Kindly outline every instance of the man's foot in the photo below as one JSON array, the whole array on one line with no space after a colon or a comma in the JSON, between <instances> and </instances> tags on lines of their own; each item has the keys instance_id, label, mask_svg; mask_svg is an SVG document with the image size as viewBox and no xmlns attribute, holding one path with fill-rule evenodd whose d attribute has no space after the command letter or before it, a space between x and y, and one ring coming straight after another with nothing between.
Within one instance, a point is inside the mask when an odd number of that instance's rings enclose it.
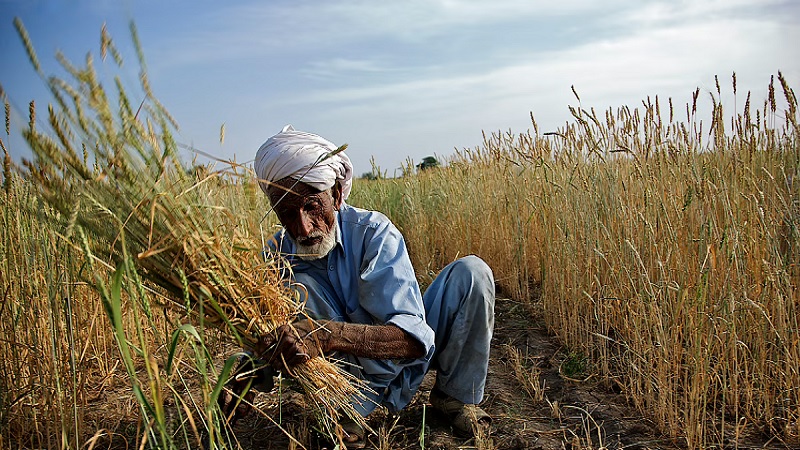
<instances>
[{"instance_id":1,"label":"man's foot","mask_svg":"<svg viewBox=\"0 0 800 450\"><path fill-rule=\"evenodd\" d=\"M366 433L364 428L358 423L347 417L345 417L339 422L344 432L343 440L348 450L349 449L362 449L366 447Z\"/></svg>"},{"instance_id":2,"label":"man's foot","mask_svg":"<svg viewBox=\"0 0 800 450\"><path fill-rule=\"evenodd\" d=\"M362 449L366 447L366 433L364 428L359 424L347 417L343 417L338 424L342 428L343 434L341 435L344 448L340 445L337 437L321 433L315 433L315 440L310 448L321 450L328 450L345 449L349 450L356 449Z\"/></svg>"},{"instance_id":3,"label":"man's foot","mask_svg":"<svg viewBox=\"0 0 800 450\"><path fill-rule=\"evenodd\" d=\"M478 406L473 404L466 404L461 402L434 388L430 394L430 402L433 408L439 411L448 417L452 425L457 432L466 436L488 436L490 432L492 419L491 416Z\"/></svg>"}]
</instances>

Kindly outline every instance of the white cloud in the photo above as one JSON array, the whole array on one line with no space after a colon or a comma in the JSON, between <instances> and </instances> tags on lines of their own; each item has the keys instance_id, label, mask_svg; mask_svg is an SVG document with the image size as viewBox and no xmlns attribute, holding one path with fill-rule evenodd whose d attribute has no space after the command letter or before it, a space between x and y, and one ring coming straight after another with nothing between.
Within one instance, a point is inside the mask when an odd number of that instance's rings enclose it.
<instances>
[{"instance_id":1,"label":"white cloud","mask_svg":"<svg viewBox=\"0 0 800 450\"><path fill-rule=\"evenodd\" d=\"M720 17L703 20L665 23L658 27L641 27L625 35L592 42L565 50L520 56L507 65L446 77L436 77L340 89L326 89L295 98L285 106L291 109L325 112L330 127L351 143L355 159L366 162L370 155L357 152L373 151L381 165L391 167L399 154L419 159L432 151L447 152L454 147L478 144L481 129L489 131L512 128L517 133L530 127L528 113L532 110L544 132L562 125L570 118L566 106L577 103L570 90L571 84L576 87L585 108L596 107L599 111L624 105L638 107L645 98L659 95L663 109L671 96L677 113L681 114L695 88L699 86L707 103L709 91L715 91L713 75L719 75L725 101L731 102L731 73L737 73L741 109L745 90L752 90L755 106L762 100L770 75L782 69L790 81L800 81L800 62L786 58L785 27L770 21ZM388 134L409 140L408 136L424 136L424 146L397 148ZM798 25L787 30L796 34Z\"/></svg>"},{"instance_id":2,"label":"white cloud","mask_svg":"<svg viewBox=\"0 0 800 450\"><path fill-rule=\"evenodd\" d=\"M278 55L290 58L293 52L323 49L354 42L368 42L378 39L421 44L429 40L450 36L472 26L498 26L498 32L503 33L503 23L512 20L529 20L533 26L554 16L585 15L613 10L625 3L621 0L610 0L601 3L590 0L565 0L557 2L545 2L518 0L497 0L490 2L475 0L413 0L401 2L377 2L369 0L351 0L340 2L293 2L282 6L267 2L255 2L242 5L236 4L210 14L196 17L199 23L183 31L180 37L171 42L166 42L154 50L166 55L163 62L170 65L203 63L236 58L256 58Z\"/></svg>"},{"instance_id":3,"label":"white cloud","mask_svg":"<svg viewBox=\"0 0 800 450\"><path fill-rule=\"evenodd\" d=\"M781 29L773 24L756 21L734 20L708 21L657 29L647 29L619 38L593 42L573 48L544 54L531 53L529 58L522 56L510 64L481 72L452 76L314 92L296 99L298 103L363 103L384 99L396 105L403 98L405 105L441 104L445 102L468 102L472 99L491 99L519 97L521 93L544 93L573 84L582 92L607 93L609 101L627 92L637 96L651 94L653 89L676 87L690 88L716 74L726 77L733 71L749 72L752 66L773 74L780 67L769 67L776 61L782 61Z\"/></svg>"},{"instance_id":4,"label":"white cloud","mask_svg":"<svg viewBox=\"0 0 800 450\"><path fill-rule=\"evenodd\" d=\"M535 1L517 0L498 0L491 2L479 0L412 0L400 2L376 2L369 0L351 0L339 2L294 2L286 4L259 2L232 5L213 13L194 17L199 22L181 31L176 39L147 47L158 67L177 67L207 64L236 64L246 60L252 66L289 67L293 64L302 64L301 73L316 77L337 75L338 71L375 71L391 69L391 45L412 44L417 54L424 54L427 43L439 45L444 41L469 34L471 27L497 27L498 36L509 40L507 45L496 45L495 53L510 59L525 43L515 41L506 26L511 21L529 21L532 28L560 24L560 30L574 30L573 39L593 39L589 33L602 30L605 38L633 36L639 32L736 18L752 18L786 4L786 0L701 0L625 2L621 0L598 2L590 0ZM347 55L357 46L377 45L379 41L383 47L370 48L372 55ZM335 58L315 59L316 55L337 51ZM572 46L575 42L558 42L561 48ZM476 43L476 53L486 46Z\"/></svg>"},{"instance_id":5,"label":"white cloud","mask_svg":"<svg viewBox=\"0 0 800 450\"><path fill-rule=\"evenodd\" d=\"M355 0L355 1L332 3L326 5L326 12L322 15L330 15L350 24L354 29L373 34L393 35L398 38L416 40L432 36L445 35L455 27L461 27L478 24L488 25L527 18L533 21L573 13L590 14L594 11L613 9L623 2L619 0L610 0L603 3L589 0L539 1L513 0L495 0L491 2L480 0L416 0L400 2L376 2L368 0Z\"/></svg>"},{"instance_id":6,"label":"white cloud","mask_svg":"<svg viewBox=\"0 0 800 450\"><path fill-rule=\"evenodd\" d=\"M586 107L637 106L647 96L659 95L663 104L672 96L678 109L689 100L696 86L712 91L715 73L723 80L723 89L730 89L730 73L737 71L740 90L754 89L754 104L773 73L783 69L790 81L800 80L800 62L787 56L792 36L798 38L797 20L783 22L767 15L768 9L785 3L769 0L598 2L588 0L551 2L455 0L386 2L357 0L341 2L262 3L227 7L185 31L180 40L167 43L160 58L149 56L161 44L148 47L148 61L159 59L158 65L220 65L261 71L265 82L255 86L236 86L247 90L246 97L227 110L247 110L248 118L223 117L229 125L231 147L248 148L264 140L263 129L276 130L289 121L339 142L348 142L358 171L368 170L369 156L374 154L382 167L397 167L408 154L417 160L425 155L479 144L481 130L512 129L520 133L530 126L528 112L533 111L543 130L551 130L570 118L566 106L576 103L569 86L575 85ZM426 52L427 43L435 44L488 24L497 28L497 39L483 56L442 62L433 58L422 62L397 59L391 47L359 48L360 44L406 43L411 51ZM559 24L574 31L580 42L558 42L559 50L545 50L539 42L518 43L505 25L520 20L530 21L530 27ZM281 91L269 90L276 67L295 79ZM224 95L229 99L242 98L242 94L232 89ZM181 123L209 129L190 117ZM233 131L238 124L242 131L238 138Z\"/></svg>"},{"instance_id":7,"label":"white cloud","mask_svg":"<svg viewBox=\"0 0 800 450\"><path fill-rule=\"evenodd\" d=\"M400 72L406 70L396 67L392 67L377 59L359 59L333 58L324 60L310 62L307 67L300 69L300 73L315 78L326 78L338 76L347 76L358 73L375 74L386 74L392 72Z\"/></svg>"}]
</instances>

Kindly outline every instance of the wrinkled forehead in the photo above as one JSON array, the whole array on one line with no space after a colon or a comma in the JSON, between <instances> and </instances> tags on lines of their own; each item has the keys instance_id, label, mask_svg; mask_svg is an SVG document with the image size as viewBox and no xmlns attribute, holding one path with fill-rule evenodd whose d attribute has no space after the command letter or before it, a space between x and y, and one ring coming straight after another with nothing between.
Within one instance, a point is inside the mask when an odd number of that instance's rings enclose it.
<instances>
[{"instance_id":1,"label":"wrinkled forehead","mask_svg":"<svg viewBox=\"0 0 800 450\"><path fill-rule=\"evenodd\" d=\"M319 194L323 192L305 183L289 177L274 182L269 186L268 191L270 201L274 206L278 201L287 202L295 202L307 197Z\"/></svg>"}]
</instances>

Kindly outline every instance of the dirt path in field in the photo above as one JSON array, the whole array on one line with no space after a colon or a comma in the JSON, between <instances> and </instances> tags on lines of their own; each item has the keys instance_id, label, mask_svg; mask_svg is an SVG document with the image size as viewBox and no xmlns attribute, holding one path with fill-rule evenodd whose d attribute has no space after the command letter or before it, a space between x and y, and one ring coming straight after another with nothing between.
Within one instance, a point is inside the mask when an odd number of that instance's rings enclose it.
<instances>
[{"instance_id":1,"label":"dirt path in field","mask_svg":"<svg viewBox=\"0 0 800 450\"><path fill-rule=\"evenodd\" d=\"M496 305L496 324L485 400L482 405L494 418L491 437L479 439L464 439L454 436L446 420L427 406L435 374L429 374L412 403L396 416L378 411L371 416L369 423L377 433L369 438L370 448L393 449L419 449L423 418L425 412L425 449L542 449L657 449L680 448L677 444L657 432L654 424L643 418L613 386L595 380L594 376L583 382L564 376L564 361L569 359L555 338L547 332L540 315L524 304L505 299L498 299ZM289 441L267 417L249 417L236 424L234 431L243 448L283 449L292 447ZM275 394L261 396L257 401L265 412L276 419L280 413L284 424L298 436L314 435L308 430L314 419L305 416L301 398L284 394L281 412L277 410ZM304 440L303 445L311 449L321 448L314 439ZM527 390L517 377L517 372L525 374L521 380L533 380ZM532 386L542 387L542 397L534 399L536 394ZM584 372L581 377L589 377L590 373ZM530 372L538 373L538 381Z\"/></svg>"},{"instance_id":2,"label":"dirt path in field","mask_svg":"<svg viewBox=\"0 0 800 450\"><path fill-rule=\"evenodd\" d=\"M570 449L675 448L675 444L657 432L653 424L641 416L611 384L597 381L588 367L581 367L581 361L566 353L554 336L548 333L540 313L521 303L499 298L496 303L496 324L487 387L487 396L483 406L494 418L491 444L459 441L452 438L445 422L440 420L432 423L431 448L450 449L476 448L515 449ZM574 372L568 377L564 368L571 364ZM532 383L542 391L538 400ZM538 379L530 375L538 372Z\"/></svg>"}]
</instances>

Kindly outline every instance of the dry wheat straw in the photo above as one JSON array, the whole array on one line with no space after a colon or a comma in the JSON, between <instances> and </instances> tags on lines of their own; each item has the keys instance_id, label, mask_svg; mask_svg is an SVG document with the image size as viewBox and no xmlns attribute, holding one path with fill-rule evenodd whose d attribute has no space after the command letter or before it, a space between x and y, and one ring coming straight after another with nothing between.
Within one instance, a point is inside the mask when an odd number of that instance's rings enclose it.
<instances>
[{"instance_id":1,"label":"dry wheat straw","mask_svg":"<svg viewBox=\"0 0 800 450\"><path fill-rule=\"evenodd\" d=\"M447 167L396 180L361 181L354 190L353 204L386 211L404 233L421 279L461 255L476 253L493 268L501 293L519 299L541 299L548 324L572 351L588 355L610 380L621 385L633 403L669 433L693 449L720 446L765 432L773 442L800 446L800 353L799 250L800 189L794 180L800 173L796 97L780 73L785 105L779 107L772 79L767 98L752 120L750 92L743 111L728 112L719 98L722 85L710 97L710 125L702 120L703 106L699 88L690 96L684 122L675 122L670 99L670 121L662 121L656 102L645 100L640 108L608 109L601 121L592 109L570 108L574 121L556 131L540 135L501 133L485 135L482 147L459 151ZM724 118L732 115L733 126L727 127Z\"/></svg>"},{"instance_id":2,"label":"dry wheat straw","mask_svg":"<svg viewBox=\"0 0 800 450\"><path fill-rule=\"evenodd\" d=\"M57 104L48 108L47 128L38 127L34 102L29 103L29 127L23 134L36 159L24 162L28 179L37 186L41 198L55 213L47 215L66 240L78 230L83 239L83 251L96 272L82 275L100 290L109 315L117 328L117 339L135 391L142 394L142 411L154 418L144 440L171 447L163 395L165 377L163 364L147 354L149 335L159 328L151 305L152 301L194 318L201 326L212 325L231 332L246 347L252 347L261 337L269 335L277 326L288 323L302 312L303 299L282 280L278 261L262 262L253 223L237 224L236 208L219 202L217 172L201 180L193 178L177 154L177 145L171 134L176 122L152 94L144 68L143 53L132 24L131 29L142 69L140 77L143 100L135 113L119 79L115 80L119 108L115 111L89 56L81 69L72 65L62 55L58 58L73 80L65 81L54 77L46 80ZM324 359L318 359L296 368L296 377L324 418L335 418L340 412L360 419L350 406L362 387L345 372ZM128 281L107 287L100 274L109 268L125 275ZM135 368L139 357L127 351L129 338L138 345L147 375L142 381ZM39 71L38 60L22 23L15 21L34 67ZM105 28L101 34L101 55L110 50L118 66L122 63ZM131 298L132 328L120 314L124 290ZM211 410L196 405L208 428L213 426ZM233 183L231 189L255 183L251 178ZM52 362L63 360L54 341ZM62 379L61 371L52 367L57 381ZM71 243L61 242L60 247L75 248ZM71 432L78 443L80 430ZM57 330L55 321L46 328Z\"/></svg>"}]
</instances>

